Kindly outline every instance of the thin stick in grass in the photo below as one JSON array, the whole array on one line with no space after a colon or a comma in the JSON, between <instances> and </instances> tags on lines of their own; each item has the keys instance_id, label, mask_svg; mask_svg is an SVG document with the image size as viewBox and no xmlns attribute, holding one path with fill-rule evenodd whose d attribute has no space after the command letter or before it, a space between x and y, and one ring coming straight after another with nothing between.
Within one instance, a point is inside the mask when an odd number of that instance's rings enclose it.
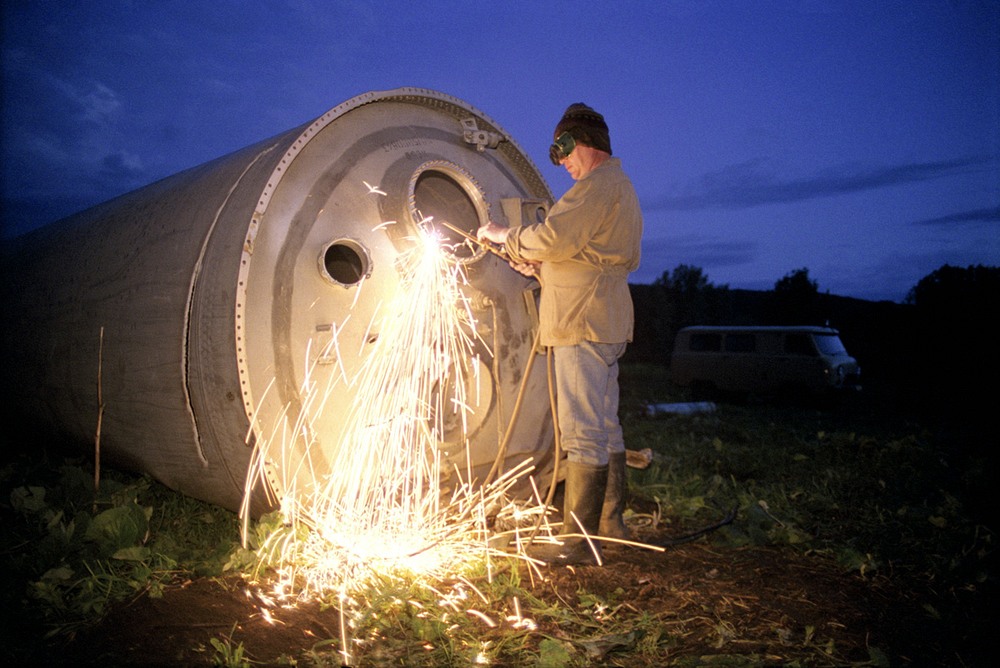
<instances>
[{"instance_id":1,"label":"thin stick in grass","mask_svg":"<svg viewBox=\"0 0 1000 668\"><path fill-rule=\"evenodd\" d=\"M103 343L104 333L104 327L100 327L99 342L99 352L97 382L98 413L95 437L94 492L94 500L93 509L95 513L97 509L97 499L99 495L100 479L100 455L101 435L104 407L102 392Z\"/></svg>"}]
</instances>

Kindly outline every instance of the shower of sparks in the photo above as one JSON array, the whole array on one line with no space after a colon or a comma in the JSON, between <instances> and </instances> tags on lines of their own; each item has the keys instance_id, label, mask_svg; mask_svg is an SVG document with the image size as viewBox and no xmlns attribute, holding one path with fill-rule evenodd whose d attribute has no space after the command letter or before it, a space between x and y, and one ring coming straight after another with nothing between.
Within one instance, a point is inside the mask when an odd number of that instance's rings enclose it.
<instances>
[{"instance_id":1,"label":"shower of sparks","mask_svg":"<svg viewBox=\"0 0 1000 668\"><path fill-rule=\"evenodd\" d=\"M269 536L257 553L277 574L270 597L280 601L336 598L341 609L358 605L353 597L366 587L400 577L414 577L429 586L446 579L458 582L471 565L487 564L499 553L492 545L486 517L509 518L512 524L532 522L542 510L518 509L508 502L507 491L531 469L528 461L484 487L472 480L467 439L457 439L465 451L465 468L445 463L439 446L447 434L455 442L455 433L466 434L466 418L479 407L479 379L473 311L463 288L466 282L463 266L453 260L448 247L430 225L422 224L410 250L398 258L400 286L393 298L380 304L367 332L379 332L359 354L357 370L349 374L342 361L349 353L336 338L348 320L331 324L332 340L319 357L339 360L322 384L307 367L301 414L287 416L272 436L258 439L247 481L243 512L246 532L250 493L261 480L269 491L268 465L278 492L283 527ZM338 442L331 444L312 429L331 397L352 397ZM466 613L495 626L492 616L467 608ZM321 451L328 458L329 466L312 466ZM342 626L345 651L349 624Z\"/></svg>"}]
</instances>

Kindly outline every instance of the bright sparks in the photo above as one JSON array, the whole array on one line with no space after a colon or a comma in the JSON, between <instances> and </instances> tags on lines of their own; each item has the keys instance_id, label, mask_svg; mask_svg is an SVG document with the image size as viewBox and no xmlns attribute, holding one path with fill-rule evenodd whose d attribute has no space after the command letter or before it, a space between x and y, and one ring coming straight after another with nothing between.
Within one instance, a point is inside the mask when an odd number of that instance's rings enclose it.
<instances>
[{"instance_id":1,"label":"bright sparks","mask_svg":"<svg viewBox=\"0 0 1000 668\"><path fill-rule=\"evenodd\" d=\"M485 488L474 485L469 470L444 470L440 446L446 434L465 434L467 418L480 401L466 389L479 387L479 379L469 377L479 366L475 351L475 322L464 290L465 273L430 226L423 224L410 250L397 259L401 287L391 300L381 303L367 331L379 332L359 354L358 370L350 375L340 361L326 383L317 383L310 368L304 381L301 415L287 415L278 433L258 440L243 502L245 521L251 489L277 470L281 513L284 529L272 533L259 553L278 575L272 594L278 600L338 597L341 603L364 586L406 574L430 581L460 576L464 567L490 559L486 509L494 515L506 505L506 492L528 469L527 463ZM338 443L328 443L312 429L332 396L349 397L351 402ZM341 360L350 352L337 337L345 322L331 324L333 338L320 357ZM329 469L319 473L313 465L318 449L329 459ZM443 478L449 477L448 492L442 493Z\"/></svg>"}]
</instances>

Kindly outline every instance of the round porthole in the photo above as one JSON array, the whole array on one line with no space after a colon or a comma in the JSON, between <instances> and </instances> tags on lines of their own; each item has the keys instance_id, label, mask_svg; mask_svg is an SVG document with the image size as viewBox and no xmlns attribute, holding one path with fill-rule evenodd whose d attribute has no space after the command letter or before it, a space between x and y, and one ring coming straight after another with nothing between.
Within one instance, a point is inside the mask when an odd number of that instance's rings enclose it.
<instances>
[{"instance_id":1,"label":"round porthole","mask_svg":"<svg viewBox=\"0 0 1000 668\"><path fill-rule=\"evenodd\" d=\"M488 218L485 201L470 175L456 165L448 162L439 161L424 165L415 174L411 182L410 206L412 215L416 223L435 230L442 242L457 260L466 261L480 257L484 251L481 246L468 239L474 238L478 229Z\"/></svg>"},{"instance_id":2,"label":"round porthole","mask_svg":"<svg viewBox=\"0 0 1000 668\"><path fill-rule=\"evenodd\" d=\"M321 255L319 264L321 275L328 281L340 286L349 287L355 285L371 274L371 264L370 257L366 249L359 243L350 239L338 239L326 245Z\"/></svg>"}]
</instances>

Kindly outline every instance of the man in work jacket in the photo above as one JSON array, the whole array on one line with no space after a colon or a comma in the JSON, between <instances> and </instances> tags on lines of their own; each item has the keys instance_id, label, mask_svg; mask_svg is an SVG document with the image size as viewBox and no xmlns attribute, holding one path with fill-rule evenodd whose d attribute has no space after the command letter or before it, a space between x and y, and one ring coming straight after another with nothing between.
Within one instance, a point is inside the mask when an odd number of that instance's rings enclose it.
<instances>
[{"instance_id":1,"label":"man in work jacket","mask_svg":"<svg viewBox=\"0 0 1000 668\"><path fill-rule=\"evenodd\" d=\"M613 159L608 128L602 115L583 103L570 104L555 129L550 155L554 164L564 166L576 183L563 195L540 224L509 228L491 222L479 229L478 237L504 246L512 267L523 273L537 276L541 285L540 310L540 343L550 348L554 356L558 425L566 457L565 500L563 512L563 534L578 534L562 541L562 545L538 545L529 555L554 564L594 563L600 556L599 541L587 541L581 534L627 538L627 529L624 523L626 454L619 419L618 362L633 334L634 314L627 278L639 266L642 217L637 195L618 158Z\"/></svg>"}]
</instances>

